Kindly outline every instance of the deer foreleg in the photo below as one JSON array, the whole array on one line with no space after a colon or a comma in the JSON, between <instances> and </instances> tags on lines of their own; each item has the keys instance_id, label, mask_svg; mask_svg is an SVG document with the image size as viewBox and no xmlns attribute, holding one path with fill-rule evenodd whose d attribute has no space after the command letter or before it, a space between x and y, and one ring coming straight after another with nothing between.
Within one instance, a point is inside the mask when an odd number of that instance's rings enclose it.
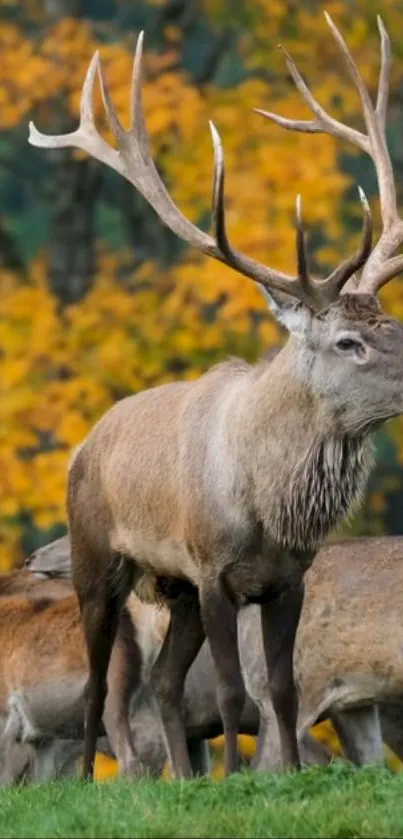
<instances>
[{"instance_id":1,"label":"deer foreleg","mask_svg":"<svg viewBox=\"0 0 403 839\"><path fill-rule=\"evenodd\" d=\"M181 593L170 605L171 617L169 628L159 655L153 667L151 678L152 686L157 700L165 737L168 753L174 776L184 778L192 776L192 772L182 714L182 703L186 675L204 640L205 636L200 614L200 608L197 589Z\"/></svg>"},{"instance_id":2,"label":"deer foreleg","mask_svg":"<svg viewBox=\"0 0 403 839\"><path fill-rule=\"evenodd\" d=\"M270 599L261 605L261 618L264 649L271 697L278 724L283 764L299 767L300 763L297 741L297 722L298 702L293 670L293 655L295 639L303 602L303 584L288 588L271 595Z\"/></svg>"},{"instance_id":3,"label":"deer foreleg","mask_svg":"<svg viewBox=\"0 0 403 839\"><path fill-rule=\"evenodd\" d=\"M244 683L240 665L237 630L237 611L220 579L209 585L204 584L200 594L202 615L206 633L210 646L218 677L217 701L223 724L225 741L224 750L224 764L226 775L238 769L238 758L237 737L246 695Z\"/></svg>"},{"instance_id":4,"label":"deer foreleg","mask_svg":"<svg viewBox=\"0 0 403 839\"><path fill-rule=\"evenodd\" d=\"M121 616L117 639L112 651L108 673L108 689L103 717L103 721L110 744L118 761L120 773L127 775L139 775L143 768L135 749L130 724L130 713L132 701L141 686L142 658L141 651L137 642L132 637L133 630L130 616L123 611Z\"/></svg>"}]
</instances>

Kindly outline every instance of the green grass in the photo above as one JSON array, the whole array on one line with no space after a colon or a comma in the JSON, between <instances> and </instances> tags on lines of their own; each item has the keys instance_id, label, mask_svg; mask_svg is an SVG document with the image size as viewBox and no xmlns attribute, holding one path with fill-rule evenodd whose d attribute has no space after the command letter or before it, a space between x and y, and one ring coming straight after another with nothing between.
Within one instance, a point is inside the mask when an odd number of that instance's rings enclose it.
<instances>
[{"instance_id":1,"label":"green grass","mask_svg":"<svg viewBox=\"0 0 403 839\"><path fill-rule=\"evenodd\" d=\"M27 787L0 790L0 837L167 837L281 837L399 837L403 837L403 775L390 775L387 770L371 767L359 770L346 766L335 764L327 769L312 768L299 774L293 773L271 776L247 772L238 774L225 781L203 779L186 782L143 781L135 782L120 780L91 785L74 782L56 782Z\"/></svg>"}]
</instances>

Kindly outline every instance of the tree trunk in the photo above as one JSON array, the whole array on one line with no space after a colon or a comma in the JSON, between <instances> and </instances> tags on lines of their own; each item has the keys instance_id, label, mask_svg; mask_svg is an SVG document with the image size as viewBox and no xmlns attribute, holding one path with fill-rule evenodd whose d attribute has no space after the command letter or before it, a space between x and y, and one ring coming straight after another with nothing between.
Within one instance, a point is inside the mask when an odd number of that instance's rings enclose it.
<instances>
[{"instance_id":1,"label":"tree trunk","mask_svg":"<svg viewBox=\"0 0 403 839\"><path fill-rule=\"evenodd\" d=\"M49 246L48 281L52 292L64 306L79 301L87 294L92 285L94 272L95 234L94 227L97 196L100 188L101 176L100 167L97 162L89 159L77 160L73 158L71 150L58 151L58 161L54 168L52 179L52 192Z\"/></svg>"},{"instance_id":2,"label":"tree trunk","mask_svg":"<svg viewBox=\"0 0 403 839\"><path fill-rule=\"evenodd\" d=\"M61 17L80 17L82 13L82 0L44 0L44 9L48 18L53 21L58 19Z\"/></svg>"},{"instance_id":3,"label":"tree trunk","mask_svg":"<svg viewBox=\"0 0 403 839\"><path fill-rule=\"evenodd\" d=\"M97 198L101 180L100 167L97 162L89 159L81 160L75 159L72 149L63 149L52 154L52 171L50 189L50 220L48 281L51 291L60 301L62 305L67 305L78 301L86 295L92 285L94 270L95 233L94 226ZM82 17L82 0L44 0L44 8L48 22L54 23L64 17ZM55 116L52 126L52 133L63 133L74 128L73 121L65 110L63 99L59 97L55 107Z\"/></svg>"}]
</instances>

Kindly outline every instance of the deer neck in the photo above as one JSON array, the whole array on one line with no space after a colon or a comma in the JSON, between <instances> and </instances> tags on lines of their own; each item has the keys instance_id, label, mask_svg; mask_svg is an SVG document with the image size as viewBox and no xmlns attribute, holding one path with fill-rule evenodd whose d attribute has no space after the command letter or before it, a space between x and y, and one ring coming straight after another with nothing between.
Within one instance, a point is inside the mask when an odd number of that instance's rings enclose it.
<instances>
[{"instance_id":1,"label":"deer neck","mask_svg":"<svg viewBox=\"0 0 403 839\"><path fill-rule=\"evenodd\" d=\"M264 368L255 383L253 396L249 399L248 414L251 419L244 425L247 439L243 443L244 451L251 453L252 480L256 514L269 538L285 548L295 550L310 550L320 544L333 529L354 510L362 498L373 461L371 439L369 435L348 433L309 383L309 360L296 353L292 338L273 361Z\"/></svg>"}]
</instances>

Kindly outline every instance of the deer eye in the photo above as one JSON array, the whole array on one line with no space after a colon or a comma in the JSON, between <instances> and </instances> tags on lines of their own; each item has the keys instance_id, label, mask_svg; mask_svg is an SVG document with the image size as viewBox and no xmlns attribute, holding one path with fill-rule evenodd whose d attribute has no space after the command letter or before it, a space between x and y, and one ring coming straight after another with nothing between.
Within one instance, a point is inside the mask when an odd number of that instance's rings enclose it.
<instances>
[{"instance_id":1,"label":"deer eye","mask_svg":"<svg viewBox=\"0 0 403 839\"><path fill-rule=\"evenodd\" d=\"M361 345L358 342L351 338L344 338L337 341L337 347L343 351L346 351L358 349Z\"/></svg>"},{"instance_id":2,"label":"deer eye","mask_svg":"<svg viewBox=\"0 0 403 839\"><path fill-rule=\"evenodd\" d=\"M351 337L345 337L340 339L336 342L336 346L338 350L344 353L355 353L356 355L361 357L365 355L365 349L361 341L355 339Z\"/></svg>"}]
</instances>

